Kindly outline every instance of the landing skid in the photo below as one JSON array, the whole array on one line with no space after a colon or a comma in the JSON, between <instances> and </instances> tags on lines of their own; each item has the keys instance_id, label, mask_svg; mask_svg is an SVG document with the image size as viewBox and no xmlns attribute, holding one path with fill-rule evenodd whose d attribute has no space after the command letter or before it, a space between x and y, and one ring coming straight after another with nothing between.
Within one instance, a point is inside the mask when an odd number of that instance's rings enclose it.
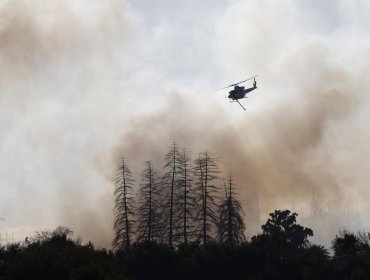
<instances>
[{"instance_id":1,"label":"landing skid","mask_svg":"<svg viewBox=\"0 0 370 280\"><path fill-rule=\"evenodd\" d=\"M245 110L246 110L241 103L237 100L235 101Z\"/></svg>"},{"instance_id":2,"label":"landing skid","mask_svg":"<svg viewBox=\"0 0 370 280\"><path fill-rule=\"evenodd\" d=\"M235 99L231 100L230 98L229 102L232 103L236 102L245 110L246 110L244 106L240 103L238 99ZM246 98L248 97L243 97Z\"/></svg>"}]
</instances>

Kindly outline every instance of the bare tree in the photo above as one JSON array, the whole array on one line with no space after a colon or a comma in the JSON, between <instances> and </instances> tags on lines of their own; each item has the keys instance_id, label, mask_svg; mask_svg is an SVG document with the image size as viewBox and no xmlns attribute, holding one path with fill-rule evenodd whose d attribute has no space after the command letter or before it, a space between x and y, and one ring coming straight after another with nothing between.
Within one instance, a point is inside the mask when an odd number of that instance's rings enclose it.
<instances>
[{"instance_id":1,"label":"bare tree","mask_svg":"<svg viewBox=\"0 0 370 280\"><path fill-rule=\"evenodd\" d=\"M205 246L209 240L213 240L213 234L217 225L217 203L216 201L218 193L218 189L215 183L218 178L218 174L220 173L219 169L217 165L217 159L212 153L205 151L199 155L198 159L195 160L195 178L197 187L198 195L198 199L200 206L197 214L199 223L199 235L202 240Z\"/></svg>"},{"instance_id":2,"label":"bare tree","mask_svg":"<svg viewBox=\"0 0 370 280\"><path fill-rule=\"evenodd\" d=\"M225 186L225 193L226 197L221 203L219 209L218 234L216 239L220 242L225 242L231 244L239 244L246 240L244 234L245 230L245 226L242 215L242 208L240 203L235 197L235 193L233 187L232 177L230 173L229 177L228 186Z\"/></svg>"},{"instance_id":3,"label":"bare tree","mask_svg":"<svg viewBox=\"0 0 370 280\"><path fill-rule=\"evenodd\" d=\"M159 181L159 177L157 171L153 167L152 161L147 161L146 166L142 174L142 182L141 187L139 191L139 206L137 212L138 217L137 238L138 242L145 241L150 241L158 240L160 236L161 227L160 220L160 204Z\"/></svg>"},{"instance_id":4,"label":"bare tree","mask_svg":"<svg viewBox=\"0 0 370 280\"><path fill-rule=\"evenodd\" d=\"M115 185L115 192L114 190L115 200L114 213L115 217L114 224L114 228L115 236L113 242L113 248L117 250L128 250L130 249L133 231L133 224L134 204L132 192L134 180L133 180L131 171L124 158L122 157L118 164L117 172L117 176L114 183Z\"/></svg>"},{"instance_id":5,"label":"bare tree","mask_svg":"<svg viewBox=\"0 0 370 280\"><path fill-rule=\"evenodd\" d=\"M179 231L179 240L186 244L193 235L194 221L194 214L196 211L196 207L195 198L193 193L192 184L193 179L192 176L192 171L193 171L190 157L185 149L183 149L180 155L179 162L179 193L177 199L177 204L179 208L178 215L178 220L181 225L182 230Z\"/></svg>"},{"instance_id":6,"label":"bare tree","mask_svg":"<svg viewBox=\"0 0 370 280\"><path fill-rule=\"evenodd\" d=\"M178 184L179 184L179 165L180 156L179 149L176 143L174 141L173 144L170 148L168 152L165 156L165 167L164 165L165 172L162 179L162 186L164 194L164 198L163 211L162 213L164 221L165 228L164 233L164 240L167 241L170 246L173 246L174 238L176 236L176 232L179 228L176 222L176 214L178 210L178 205L175 203L176 201L179 190Z\"/></svg>"}]
</instances>

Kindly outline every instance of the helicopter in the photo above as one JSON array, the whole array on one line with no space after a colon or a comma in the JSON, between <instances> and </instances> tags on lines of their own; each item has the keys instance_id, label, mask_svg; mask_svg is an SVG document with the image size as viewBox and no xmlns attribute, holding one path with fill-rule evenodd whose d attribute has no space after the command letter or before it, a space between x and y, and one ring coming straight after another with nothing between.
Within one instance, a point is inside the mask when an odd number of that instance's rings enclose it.
<instances>
[{"instance_id":1,"label":"helicopter","mask_svg":"<svg viewBox=\"0 0 370 280\"><path fill-rule=\"evenodd\" d=\"M236 102L245 110L246 110L243 105L239 102L239 99L246 98L247 98L245 95L250 92L256 89L257 87L257 83L255 78L258 76L256 75L244 80L230 85L220 89L219 90L225 89L230 87L234 87L234 89L230 91L228 97L230 102ZM238 86L238 85L247 81L253 79L253 87L247 88L246 88L243 86Z\"/></svg>"}]
</instances>

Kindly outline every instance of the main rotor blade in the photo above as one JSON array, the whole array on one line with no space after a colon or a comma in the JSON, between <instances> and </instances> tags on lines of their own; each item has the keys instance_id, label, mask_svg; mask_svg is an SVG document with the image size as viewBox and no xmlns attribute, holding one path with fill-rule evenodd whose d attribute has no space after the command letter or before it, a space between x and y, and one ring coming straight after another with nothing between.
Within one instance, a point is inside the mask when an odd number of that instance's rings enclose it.
<instances>
[{"instance_id":1,"label":"main rotor blade","mask_svg":"<svg viewBox=\"0 0 370 280\"><path fill-rule=\"evenodd\" d=\"M256 76L253 76L245 80L239 82L232 85L230 86L234 86L244 82L252 79L258 76L259 75L254 75Z\"/></svg>"},{"instance_id":2,"label":"main rotor blade","mask_svg":"<svg viewBox=\"0 0 370 280\"><path fill-rule=\"evenodd\" d=\"M215 91L217 91L222 90L227 88L235 86L241 83L245 82L258 76L259 75L254 75L256 76L253 76L245 80L241 81L237 83L232 84L228 86L221 88Z\"/></svg>"},{"instance_id":3,"label":"main rotor blade","mask_svg":"<svg viewBox=\"0 0 370 280\"><path fill-rule=\"evenodd\" d=\"M231 87L235 85L230 85L225 87L215 90L218 91Z\"/></svg>"}]
</instances>

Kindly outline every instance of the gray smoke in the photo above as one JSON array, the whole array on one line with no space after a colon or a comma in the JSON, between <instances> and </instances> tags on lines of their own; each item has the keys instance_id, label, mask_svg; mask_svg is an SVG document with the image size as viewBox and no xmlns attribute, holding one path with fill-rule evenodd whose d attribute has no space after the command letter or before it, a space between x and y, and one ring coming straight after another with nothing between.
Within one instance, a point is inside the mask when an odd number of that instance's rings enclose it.
<instances>
[{"instance_id":1,"label":"gray smoke","mask_svg":"<svg viewBox=\"0 0 370 280\"><path fill-rule=\"evenodd\" d=\"M214 102L209 95L203 99L188 97L192 95L185 92L173 91L164 107L156 113L145 115L132 123L131 129L122 140L119 150L127 156L139 170L144 159L153 160L161 167L163 163L162 158L168 146L174 140L193 152L193 156L205 149L209 149L217 153L220 158L219 162L225 177L231 171L235 177L245 209L249 235L254 234L270 212L276 209L290 209L299 213L305 223L317 231L316 241L327 243L341 227L356 230L369 228L361 222L366 220L366 203L370 197L366 187L368 181L366 173L359 170L368 166L368 161L362 154L368 151L366 143L369 139L369 134L360 129L364 123L357 117L365 101L358 93L361 88L354 82L355 78L345 68L330 60L330 48L320 41L304 46L284 58L278 71L284 82L289 85L282 98L267 106L254 109L257 99L268 100L275 92L279 94L279 89L265 89L262 82L256 92L250 93L250 99L242 101L247 107L246 113L236 104L230 104L227 112ZM349 223L348 219L350 215L356 216L353 222ZM234 113L230 111L237 111L237 119L232 118ZM354 137L359 144L352 147Z\"/></svg>"},{"instance_id":2,"label":"gray smoke","mask_svg":"<svg viewBox=\"0 0 370 280\"><path fill-rule=\"evenodd\" d=\"M68 4L64 1L55 1L48 3L41 1L17 1L1 1L0 8L0 84L1 122L0 128L2 133L1 148L3 159L1 166L1 183L4 194L0 203L2 211L7 213L5 228L17 230L25 226L42 227L63 224L67 225L87 239L91 239L109 247L111 235L111 184L97 175L98 167L110 150L109 146L114 145L116 130L124 123L120 103L124 96L119 94L118 83L120 70L125 71L124 62L126 58L120 54L121 49L129 48L129 31L130 19L123 1L108 1L104 3L91 2L88 7L83 0ZM104 212L96 211L97 205L101 206Z\"/></svg>"},{"instance_id":3,"label":"gray smoke","mask_svg":"<svg viewBox=\"0 0 370 280\"><path fill-rule=\"evenodd\" d=\"M64 224L84 238L108 247L112 239L113 178L117 158L124 154L138 177L146 160L153 160L160 170L164 153L174 140L195 154L208 148L220 156L219 162L225 176L231 171L235 177L246 213L248 235L254 234L271 210L289 208L299 213L305 223L323 234L316 240L328 242L339 228L368 229L366 209L370 196L367 186L370 131L368 111L370 101L368 75L370 67L368 28L369 7L360 1L344 2L292 1L187 1L180 5L169 4L168 0L154 2L113 0L107 1L41 1L8 0L0 2L0 121L1 141L0 183L2 190L0 201L0 216L6 217L5 227L17 229L26 226L46 228ZM248 111L226 101L227 91L219 93L213 91L255 73L259 74L258 88L243 102Z\"/></svg>"}]
</instances>

